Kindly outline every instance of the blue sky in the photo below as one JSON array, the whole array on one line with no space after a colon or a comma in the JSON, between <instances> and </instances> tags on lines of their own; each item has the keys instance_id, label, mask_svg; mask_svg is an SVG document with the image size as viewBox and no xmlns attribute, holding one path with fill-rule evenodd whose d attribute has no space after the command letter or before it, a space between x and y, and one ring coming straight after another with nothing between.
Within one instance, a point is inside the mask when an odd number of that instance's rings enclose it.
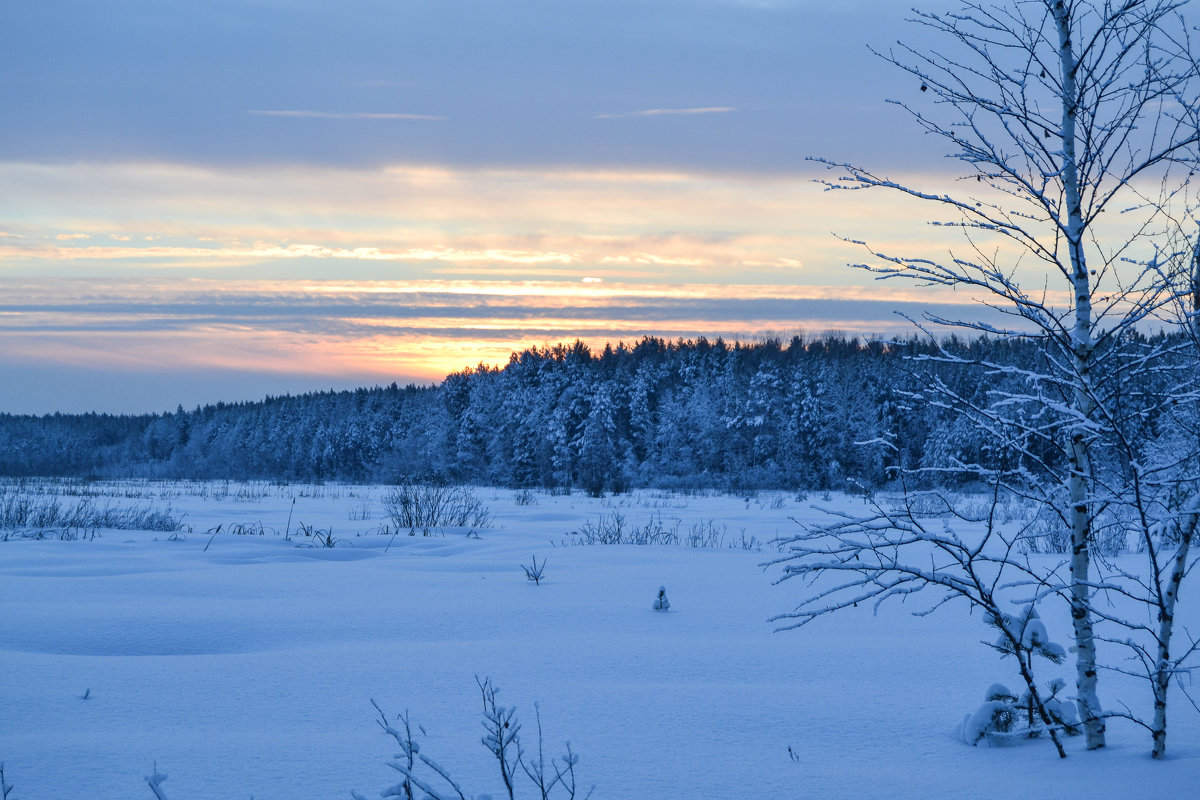
<instances>
[{"instance_id":1,"label":"blue sky","mask_svg":"<svg viewBox=\"0 0 1200 800\"><path fill-rule=\"evenodd\" d=\"M580 337L595 344L645 335L753 337L769 332L907 333L895 311L963 301L949 294L873 283L844 265L863 255L834 237L835 231L890 248L926 249L935 244L920 212L883 197L842 199L821 192L809 155L855 160L904 176L937 180L945 160L885 99L913 96L919 88L866 51L915 34L900 2L645 0L310 2L277 0L42 2L0 5L0 125L0 370L0 412L147 411L365 383L427 381L479 361L503 363L512 349Z\"/></svg>"},{"instance_id":2,"label":"blue sky","mask_svg":"<svg viewBox=\"0 0 1200 800\"><path fill-rule=\"evenodd\" d=\"M866 43L885 44L897 35L906 5L892 2L745 2L710 0L513 0L351 0L337 3L271 0L61 2L5 3L6 48L0 56L6 129L0 157L49 161L121 159L213 164L284 163L371 166L400 162L486 166L579 165L786 172L803 169L805 156L830 150L904 153L917 137L878 136L888 119L882 100L901 80L866 56Z\"/></svg>"}]
</instances>

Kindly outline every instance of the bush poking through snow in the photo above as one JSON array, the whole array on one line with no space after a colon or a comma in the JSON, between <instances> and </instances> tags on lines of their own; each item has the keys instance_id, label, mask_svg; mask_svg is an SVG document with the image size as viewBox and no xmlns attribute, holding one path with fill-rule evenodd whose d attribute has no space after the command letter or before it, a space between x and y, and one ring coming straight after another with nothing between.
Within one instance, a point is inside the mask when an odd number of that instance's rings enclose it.
<instances>
[{"instance_id":1,"label":"bush poking through snow","mask_svg":"<svg viewBox=\"0 0 1200 800\"><path fill-rule=\"evenodd\" d=\"M573 543L583 545L617 545L624 544L647 545L675 545L680 543L679 529L680 524L677 520L673 528L667 528L663 523L661 516L654 516L641 526L627 526L625 516L615 512L608 515L603 515L595 522L587 521L579 528L568 533Z\"/></svg>"},{"instance_id":2,"label":"bush poking through snow","mask_svg":"<svg viewBox=\"0 0 1200 800\"><path fill-rule=\"evenodd\" d=\"M15 787L7 783L3 763L0 763L0 800L10 800L10 794Z\"/></svg>"},{"instance_id":3,"label":"bush poking through snow","mask_svg":"<svg viewBox=\"0 0 1200 800\"><path fill-rule=\"evenodd\" d=\"M519 738L520 726L515 717L516 707L507 708L496 704L496 696L499 690L486 678L481 680L476 675L476 681L480 689L483 701L483 725L486 732L481 741L483 745L496 759L506 791L510 800L514 797L514 780L518 766L524 757Z\"/></svg>"},{"instance_id":4,"label":"bush poking through snow","mask_svg":"<svg viewBox=\"0 0 1200 800\"><path fill-rule=\"evenodd\" d=\"M535 585L539 585L544 576L544 568L546 564L545 558L539 566L535 555L531 557L532 561L532 565L522 565L522 568L528 580L535 583Z\"/></svg>"},{"instance_id":5,"label":"bush poking through snow","mask_svg":"<svg viewBox=\"0 0 1200 800\"><path fill-rule=\"evenodd\" d=\"M496 704L498 690L489 679L476 677L483 703L482 723L486 733L480 741L497 763L508 800L515 800L517 777L523 773L532 785L539 800L563 797L567 800L574 800L578 791L575 769L579 759L567 741L565 754L546 762L544 755L540 708L535 704L538 733L536 761L527 759L520 743L521 726L516 717L516 708ZM446 770L420 751L414 730L424 735L425 729L412 721L407 711L397 718L397 725L392 725L384 711L373 699L372 704L379 714L377 722L383 731L396 741L401 750L388 765L405 777L403 781L380 792L383 798L396 797L406 800L468 800L468 796ZM351 791L354 800L366 800L363 795ZM593 786L583 798L591 798ZM482 800L491 795L477 795Z\"/></svg>"},{"instance_id":6,"label":"bush poking through snow","mask_svg":"<svg viewBox=\"0 0 1200 800\"><path fill-rule=\"evenodd\" d=\"M692 525L684 541L689 546L695 548L717 548L723 545L727 531L727 525L723 523L718 525L711 519L707 519L696 522ZM743 539L745 535L743 530Z\"/></svg>"},{"instance_id":7,"label":"bush poking through snow","mask_svg":"<svg viewBox=\"0 0 1200 800\"><path fill-rule=\"evenodd\" d=\"M657 611L668 611L670 608L670 603L666 595L664 586L660 586L652 608Z\"/></svg>"},{"instance_id":8,"label":"bush poking through snow","mask_svg":"<svg viewBox=\"0 0 1200 800\"><path fill-rule=\"evenodd\" d=\"M452 487L413 483L404 483L395 487L383 500L384 509L397 529L408 529L411 534L420 528L426 536L430 529L441 527L469 527L474 528L491 527L491 513L473 491L465 487Z\"/></svg>"}]
</instances>

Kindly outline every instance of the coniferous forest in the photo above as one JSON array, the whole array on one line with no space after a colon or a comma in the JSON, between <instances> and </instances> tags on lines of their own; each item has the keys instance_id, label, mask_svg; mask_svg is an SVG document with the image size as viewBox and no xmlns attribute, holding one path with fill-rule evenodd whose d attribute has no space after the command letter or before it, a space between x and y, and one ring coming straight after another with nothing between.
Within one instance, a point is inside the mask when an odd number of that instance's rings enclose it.
<instances>
[{"instance_id":1,"label":"coniferous forest","mask_svg":"<svg viewBox=\"0 0 1200 800\"><path fill-rule=\"evenodd\" d=\"M1010 379L965 366L919 359L937 352L929 341L883 342L833 336L735 343L704 339L670 342L652 337L594 352L581 342L516 352L502 369L482 365L454 373L435 386L390 386L272 397L259 402L221 403L163 414L0 415L0 476L30 476L371 481L414 479L520 487L580 488L596 494L636 487L739 490L776 488L833 489L886 486L898 465L915 466L958 458L973 464L987 460L986 443L959 414L910 396L935 374L964 398L980 398ZM941 343L957 357L1036 367L1043 357L1036 343L983 338Z\"/></svg>"}]
</instances>

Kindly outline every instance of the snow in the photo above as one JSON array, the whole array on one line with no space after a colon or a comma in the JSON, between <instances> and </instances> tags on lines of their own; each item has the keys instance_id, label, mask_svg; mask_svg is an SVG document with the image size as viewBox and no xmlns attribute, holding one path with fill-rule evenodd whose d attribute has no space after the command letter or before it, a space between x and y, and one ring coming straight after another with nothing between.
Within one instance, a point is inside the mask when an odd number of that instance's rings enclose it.
<instances>
[{"instance_id":1,"label":"snow","mask_svg":"<svg viewBox=\"0 0 1200 800\"><path fill-rule=\"evenodd\" d=\"M961 738L963 742L973 745L987 741L986 735L996 731L996 719L1000 714L1011 713L1012 707L1009 703L997 700L988 700L980 706L975 713L964 719L961 730Z\"/></svg>"},{"instance_id":2,"label":"snow","mask_svg":"<svg viewBox=\"0 0 1200 800\"><path fill-rule=\"evenodd\" d=\"M1017 696L1005 684L997 682L989 686L984 696L985 702L989 702L1007 699L1011 702L1016 702Z\"/></svg>"},{"instance_id":3,"label":"snow","mask_svg":"<svg viewBox=\"0 0 1200 800\"><path fill-rule=\"evenodd\" d=\"M14 800L72 797L106 800L153 799L145 775L170 774L163 794L184 800L374 797L395 781L396 742L377 726L373 698L392 720L406 709L425 730L420 751L446 769L467 793L504 795L495 762L481 745L478 677L490 677L505 708L516 707L526 750L536 749L534 702L539 702L547 755L574 750L581 787L596 785L595 798L675 800L738 797L959 797L968 785L974 797L1083 796L1117 798L1185 793L1200 776L1200 718L1179 694L1173 695L1168 760L1151 762L1149 735L1132 724L1112 720L1107 750L1084 753L1080 739L1068 739L1065 762L1045 740L1001 748L966 747L955 729L993 681L1019 681L1014 663L983 643L988 630L981 617L953 604L923 619L902 603L859 609L779 634L766 619L793 606L801 589L762 567L774 549L570 544L569 531L614 510L641 526L655 514L669 523L727 525L729 542L773 539L819 513L790 495L688 497L647 492L607 499L535 494L536 505L519 505L512 491L477 490L496 518L494 528L448 530L444 536L381 536L380 487L264 487L198 492L195 485L149 485L132 490L187 513L184 535L106 530L93 540L0 541L0 757ZM1148 691L1132 679L1105 673L1100 686L1106 706L1149 706ZM341 547L297 547L297 522L332 530ZM268 536L208 535L217 524L262 522ZM1050 638L1065 639L1070 632L1047 600L1040 615ZM550 559L540 586L528 581L520 568L532 554ZM1073 682L1070 664L1037 666L1040 684L1060 675ZM671 585L671 613L654 613L646 599ZM1184 591L1180 618L1195 621L1198 593ZM847 509L863 501L836 495L822 505ZM283 535L294 494L297 499L288 542Z\"/></svg>"}]
</instances>

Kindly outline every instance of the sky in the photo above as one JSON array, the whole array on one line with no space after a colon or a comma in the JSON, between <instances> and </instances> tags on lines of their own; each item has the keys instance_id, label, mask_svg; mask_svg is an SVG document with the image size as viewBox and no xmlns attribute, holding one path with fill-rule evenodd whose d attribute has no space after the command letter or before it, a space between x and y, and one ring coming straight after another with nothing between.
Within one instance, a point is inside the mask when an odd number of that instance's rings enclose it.
<instances>
[{"instance_id":1,"label":"sky","mask_svg":"<svg viewBox=\"0 0 1200 800\"><path fill-rule=\"evenodd\" d=\"M0 297L0 413L147 412L330 388L431 381L476 363L504 364L513 350L581 338L595 346L647 336L738 338L838 331L861 336L912 331L904 317L928 306L950 309L963 297L873 280L846 265L864 256L838 236L869 240L873 247L913 250L933 244L923 210L899 206L889 197L822 191L811 155L878 166L901 177L936 174L945 160L887 99L913 97L919 87L866 49L922 35L904 20L909 4L887 0L496 0L194 0L41 1L0 3Z\"/></svg>"}]
</instances>

